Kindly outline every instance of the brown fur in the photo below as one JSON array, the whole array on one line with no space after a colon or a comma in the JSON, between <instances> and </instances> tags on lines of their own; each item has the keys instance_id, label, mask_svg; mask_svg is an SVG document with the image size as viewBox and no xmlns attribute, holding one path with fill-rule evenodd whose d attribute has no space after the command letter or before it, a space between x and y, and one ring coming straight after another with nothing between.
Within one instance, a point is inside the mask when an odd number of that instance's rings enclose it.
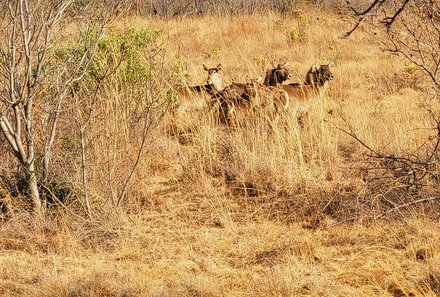
<instances>
[{"instance_id":1,"label":"brown fur","mask_svg":"<svg viewBox=\"0 0 440 297\"><path fill-rule=\"evenodd\" d=\"M211 108L219 111L221 121L225 122L229 121L232 116L235 112L236 107L239 106L249 105L254 100L256 93L255 88L252 82L250 83L233 83L222 90L216 94L213 95L211 99Z\"/></svg>"},{"instance_id":2,"label":"brown fur","mask_svg":"<svg viewBox=\"0 0 440 297\"><path fill-rule=\"evenodd\" d=\"M279 112L286 109L289 103L288 96L285 91L278 87L266 86L262 83L262 79L253 80L249 83L233 83L214 96L212 103L216 105L216 108L220 110L220 116L223 121L229 121L231 117L235 114L237 108L245 107L254 109L255 110L267 110L271 112Z\"/></svg>"},{"instance_id":3,"label":"brown fur","mask_svg":"<svg viewBox=\"0 0 440 297\"><path fill-rule=\"evenodd\" d=\"M325 92L327 88L328 82L334 78L334 76L330 69L335 64L332 62L326 65L315 64L311 68L307 73L305 82L302 84L294 84L284 85L280 86L287 94L289 98L291 108L294 112L301 111L307 111L310 107L311 103L318 97L322 96Z\"/></svg>"},{"instance_id":4,"label":"brown fur","mask_svg":"<svg viewBox=\"0 0 440 297\"><path fill-rule=\"evenodd\" d=\"M288 109L289 103L289 98L286 92L282 88L276 87L266 86L260 85L257 89L257 95L255 100L257 101L255 105L267 110L279 112Z\"/></svg>"},{"instance_id":5,"label":"brown fur","mask_svg":"<svg viewBox=\"0 0 440 297\"><path fill-rule=\"evenodd\" d=\"M185 109L189 106L192 106L198 108L202 108L211 97L223 89L222 80L220 72L222 67L220 63L215 67L209 68L203 65L205 71L207 71L208 76L204 84L200 85L192 86L186 86L188 85L177 87L176 90L180 103Z\"/></svg>"},{"instance_id":6,"label":"brown fur","mask_svg":"<svg viewBox=\"0 0 440 297\"><path fill-rule=\"evenodd\" d=\"M211 107L214 106L220 110L221 118L228 121L235 112L236 108L244 106L251 106L252 108L267 109L279 112L288 108L289 102L289 97L287 92L276 86L291 78L287 67L290 62L286 62L283 64L277 64L273 63L273 69L266 70L266 75L264 81L253 80L249 83L233 83L226 87L212 98Z\"/></svg>"},{"instance_id":7,"label":"brown fur","mask_svg":"<svg viewBox=\"0 0 440 297\"><path fill-rule=\"evenodd\" d=\"M269 86L276 86L291 78L289 71L287 67L289 63L290 62L285 62L284 64L280 64L276 65L273 62L273 69L270 69L266 71L266 75L264 81L264 85Z\"/></svg>"}]
</instances>

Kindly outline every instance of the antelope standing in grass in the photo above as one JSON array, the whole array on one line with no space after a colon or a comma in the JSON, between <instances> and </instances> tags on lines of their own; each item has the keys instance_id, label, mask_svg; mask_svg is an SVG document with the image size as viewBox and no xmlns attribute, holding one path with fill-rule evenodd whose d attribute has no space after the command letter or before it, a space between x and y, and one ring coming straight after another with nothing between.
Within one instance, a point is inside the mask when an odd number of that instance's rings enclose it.
<instances>
[{"instance_id":1,"label":"antelope standing in grass","mask_svg":"<svg viewBox=\"0 0 440 297\"><path fill-rule=\"evenodd\" d=\"M286 92L282 89L264 85L262 76L258 79L252 80L248 83L233 83L225 88L220 92L213 96L212 102L220 112L220 114L222 121L226 122L230 120L236 112L237 108L243 108L257 110L266 110L272 112L279 112L286 109L288 104L288 97Z\"/></svg>"},{"instance_id":2,"label":"antelope standing in grass","mask_svg":"<svg viewBox=\"0 0 440 297\"><path fill-rule=\"evenodd\" d=\"M287 94L284 90L274 87L291 78L287 67L290 62L286 62L283 64L277 64L273 63L273 69L266 70L266 75L264 79L261 77L248 83L233 83L214 96L212 102L216 104L220 110L222 118L228 120L235 112L237 106L251 106L254 108L267 109L279 111L287 109L289 102Z\"/></svg>"},{"instance_id":3,"label":"antelope standing in grass","mask_svg":"<svg viewBox=\"0 0 440 297\"><path fill-rule=\"evenodd\" d=\"M277 86L287 80L291 78L289 71L287 67L290 62L286 62L283 64L277 64L273 63L273 69L266 70L266 75L264 79L261 77L253 80L249 83L233 83L225 88L224 91L228 97L233 99L238 103L253 103L253 101L258 94L274 94L277 96L280 90L275 90L271 87Z\"/></svg>"},{"instance_id":4,"label":"antelope standing in grass","mask_svg":"<svg viewBox=\"0 0 440 297\"><path fill-rule=\"evenodd\" d=\"M204 70L206 71L208 75L207 79L204 84L200 85L192 86L181 86L175 89L179 98L180 108L185 110L193 107L201 109L208 101L212 96L216 94L223 89L222 79L221 74L222 65L219 63L216 67L208 68L204 63L203 66Z\"/></svg>"},{"instance_id":5,"label":"antelope standing in grass","mask_svg":"<svg viewBox=\"0 0 440 297\"><path fill-rule=\"evenodd\" d=\"M278 64L278 65L274 62L272 62L273 69L270 69L266 71L266 75L264 81L264 85L269 86L277 86L284 83L284 81L285 81L291 78L289 71L287 67L288 67L289 62L285 62L284 64Z\"/></svg>"},{"instance_id":6,"label":"antelope standing in grass","mask_svg":"<svg viewBox=\"0 0 440 297\"><path fill-rule=\"evenodd\" d=\"M211 109L217 112L222 122L228 122L231 118L235 111L237 105L245 105L250 103L251 98L255 96L255 91L252 84L244 83L233 83L222 90L211 97L210 105L210 109Z\"/></svg>"},{"instance_id":7,"label":"antelope standing in grass","mask_svg":"<svg viewBox=\"0 0 440 297\"><path fill-rule=\"evenodd\" d=\"M290 107L295 113L300 112L307 112L314 100L321 97L327 89L329 81L334 80L334 75L331 71L331 68L336 64L332 61L331 63L322 65L318 63L315 63L306 74L306 78L304 83L294 83L286 85L281 85L282 89L286 92L289 98Z\"/></svg>"}]
</instances>

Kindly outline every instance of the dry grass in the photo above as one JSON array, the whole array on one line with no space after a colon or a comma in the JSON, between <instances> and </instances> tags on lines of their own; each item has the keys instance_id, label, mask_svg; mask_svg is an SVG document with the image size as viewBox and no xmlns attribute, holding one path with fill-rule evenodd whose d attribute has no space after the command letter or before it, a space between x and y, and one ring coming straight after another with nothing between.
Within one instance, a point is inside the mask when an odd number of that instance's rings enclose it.
<instances>
[{"instance_id":1,"label":"dry grass","mask_svg":"<svg viewBox=\"0 0 440 297\"><path fill-rule=\"evenodd\" d=\"M189 206L184 213L180 211L154 213L132 216L130 222L122 223L118 226L83 227L74 231L67 227L53 226L56 231L32 227L27 230L2 230L1 276L0 291L3 296L235 296L350 296L437 296L440 292L439 225L431 221L414 220L404 223L377 222L373 224L363 224L331 226L312 231L297 224L286 224L264 219L240 219L228 217L223 209L218 223L201 223L191 217L193 212Z\"/></svg>"},{"instance_id":2,"label":"dry grass","mask_svg":"<svg viewBox=\"0 0 440 297\"><path fill-rule=\"evenodd\" d=\"M164 40L170 65L182 64L175 84L187 74L189 82L200 83L205 79L202 64L215 65L222 62L225 82L242 81L262 75L272 59L289 61L296 81L301 81L309 67L318 59L323 62L336 61L336 76L326 97L316 101L302 129L290 113L274 117L264 113L242 111L232 126L220 125L207 110L194 110L167 116L152 137L130 190L125 214L105 205L106 159L98 153L107 145L98 141L91 151L93 203L99 222L84 221L67 211L55 212L44 222L38 222L19 212L0 226L0 295L9 296L365 296L440 296L440 231L438 222L433 219L438 213L435 203L400 213L400 218L378 221L367 220L385 210L383 198L366 185L357 167L365 158L361 145L334 127L345 127L341 117L347 119L359 136L376 149L397 154L412 151L423 143L431 133L431 122L419 105L424 96L423 84L416 85L403 60L380 51L372 40L360 32L347 41L338 38L347 26L331 16L305 12L292 19L272 15L228 18L212 17L163 21L139 19L129 21L137 26L150 26L165 30ZM114 158L121 163L134 159L128 150ZM79 171L71 170L59 174L76 180ZM103 121L107 119L118 129L118 120L104 114ZM117 146L119 140L108 134L105 139ZM113 179L123 174L115 169ZM127 25L121 21L115 29Z\"/></svg>"}]
</instances>

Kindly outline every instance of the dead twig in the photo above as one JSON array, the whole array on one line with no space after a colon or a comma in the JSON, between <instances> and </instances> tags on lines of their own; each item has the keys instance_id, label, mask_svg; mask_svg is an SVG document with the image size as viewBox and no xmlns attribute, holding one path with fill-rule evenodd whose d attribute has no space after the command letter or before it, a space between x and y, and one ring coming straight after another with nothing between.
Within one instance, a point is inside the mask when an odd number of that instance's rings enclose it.
<instances>
[{"instance_id":1,"label":"dead twig","mask_svg":"<svg viewBox=\"0 0 440 297\"><path fill-rule=\"evenodd\" d=\"M424 198L409 202L404 204L398 205L376 216L372 219L378 219L383 217L387 215L400 209L405 208L409 206L425 202L431 201L440 200L440 196L436 196L432 197Z\"/></svg>"}]
</instances>

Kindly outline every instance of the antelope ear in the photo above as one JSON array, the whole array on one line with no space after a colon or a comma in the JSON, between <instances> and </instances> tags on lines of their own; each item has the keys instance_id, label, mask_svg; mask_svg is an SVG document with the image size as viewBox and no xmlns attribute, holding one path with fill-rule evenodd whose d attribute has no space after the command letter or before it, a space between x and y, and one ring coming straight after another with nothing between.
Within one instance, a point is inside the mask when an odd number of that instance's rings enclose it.
<instances>
[{"instance_id":1,"label":"antelope ear","mask_svg":"<svg viewBox=\"0 0 440 297\"><path fill-rule=\"evenodd\" d=\"M328 66L329 67L334 67L335 66L335 62L333 61L329 63Z\"/></svg>"},{"instance_id":2,"label":"antelope ear","mask_svg":"<svg viewBox=\"0 0 440 297\"><path fill-rule=\"evenodd\" d=\"M221 63L219 63L216 68L218 69L216 70L221 70L222 68L222 67Z\"/></svg>"},{"instance_id":3,"label":"antelope ear","mask_svg":"<svg viewBox=\"0 0 440 297\"><path fill-rule=\"evenodd\" d=\"M289 61L286 61L284 64L285 67L288 67L289 63Z\"/></svg>"},{"instance_id":4,"label":"antelope ear","mask_svg":"<svg viewBox=\"0 0 440 297\"><path fill-rule=\"evenodd\" d=\"M206 65L204 64L203 63L203 67L205 71L208 71L208 69Z\"/></svg>"},{"instance_id":5,"label":"antelope ear","mask_svg":"<svg viewBox=\"0 0 440 297\"><path fill-rule=\"evenodd\" d=\"M278 66L275 60L274 59L271 63L273 67L273 68L277 68Z\"/></svg>"}]
</instances>

